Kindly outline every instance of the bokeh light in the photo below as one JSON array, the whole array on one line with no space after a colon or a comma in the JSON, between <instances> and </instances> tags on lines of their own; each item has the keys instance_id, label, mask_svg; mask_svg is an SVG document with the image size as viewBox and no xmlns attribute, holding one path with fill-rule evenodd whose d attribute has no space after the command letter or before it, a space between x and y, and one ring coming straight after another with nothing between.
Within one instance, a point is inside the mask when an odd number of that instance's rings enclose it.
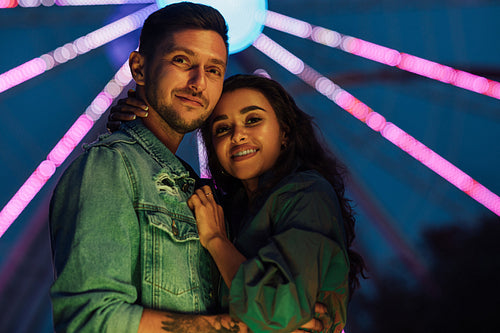
<instances>
[{"instance_id":1,"label":"bokeh light","mask_svg":"<svg viewBox=\"0 0 500 333\"><path fill-rule=\"evenodd\" d=\"M366 124L372 129L380 133L385 138L413 157L496 214L500 216L500 198L495 194L482 185L478 183L458 168L395 125L386 121L384 117L374 111L365 104L327 78L323 76L270 38L263 34L253 43L254 47L300 78L349 113ZM433 69L434 63L413 58L408 58L409 61L415 61L414 67L418 67L423 72L427 73ZM463 83L471 84L475 82L484 89L484 81L479 81L477 76L464 75ZM302 68L300 72L293 71L294 67L289 64L301 63ZM474 186L471 191L471 184L479 184ZM350 48L354 46L346 46Z\"/></svg>"},{"instance_id":2,"label":"bokeh light","mask_svg":"<svg viewBox=\"0 0 500 333\"><path fill-rule=\"evenodd\" d=\"M198 0L193 2L208 5L217 9L224 17L228 26L229 46L229 54L233 54L242 51L252 44L255 39L259 36L263 29L267 8L267 0L249 0L239 1L217 0ZM169 4L180 2L176 0L157 0L158 7L161 8Z\"/></svg>"}]
</instances>

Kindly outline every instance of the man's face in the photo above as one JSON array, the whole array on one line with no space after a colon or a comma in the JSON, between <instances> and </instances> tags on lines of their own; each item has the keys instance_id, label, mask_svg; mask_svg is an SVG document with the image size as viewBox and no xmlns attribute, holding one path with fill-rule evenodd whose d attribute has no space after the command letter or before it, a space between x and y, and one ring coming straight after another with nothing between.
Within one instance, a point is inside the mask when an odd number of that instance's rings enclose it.
<instances>
[{"instance_id":1,"label":"man's face","mask_svg":"<svg viewBox=\"0 0 500 333\"><path fill-rule=\"evenodd\" d=\"M150 105L165 121L173 130L181 134L190 132L198 128L209 116L216 104L221 94L226 66L227 54L226 47L220 35L214 31L189 29L174 33L157 50L152 59L148 60L146 67L145 88L147 101Z\"/></svg>"}]
</instances>

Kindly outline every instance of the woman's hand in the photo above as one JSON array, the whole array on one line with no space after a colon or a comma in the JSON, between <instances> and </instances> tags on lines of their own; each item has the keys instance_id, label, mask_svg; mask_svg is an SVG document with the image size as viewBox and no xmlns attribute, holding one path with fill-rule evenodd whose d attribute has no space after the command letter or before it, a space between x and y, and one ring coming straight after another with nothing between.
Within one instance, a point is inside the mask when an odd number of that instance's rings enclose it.
<instances>
[{"instance_id":1,"label":"woman's hand","mask_svg":"<svg viewBox=\"0 0 500 333\"><path fill-rule=\"evenodd\" d=\"M195 191L195 192L187 202L190 209L194 211L195 217L197 221L197 226L201 244L203 247L208 248L209 242L216 238L227 239L224 215L222 207L216 203L211 188L208 186L203 186Z\"/></svg>"},{"instance_id":2,"label":"woman's hand","mask_svg":"<svg viewBox=\"0 0 500 333\"><path fill-rule=\"evenodd\" d=\"M118 100L117 104L110 109L110 113L108 117L107 127L110 132L118 130L122 122L130 121L136 119L136 117L144 118L148 116L148 107L145 102L137 98L134 90L129 90L127 98Z\"/></svg>"}]
</instances>

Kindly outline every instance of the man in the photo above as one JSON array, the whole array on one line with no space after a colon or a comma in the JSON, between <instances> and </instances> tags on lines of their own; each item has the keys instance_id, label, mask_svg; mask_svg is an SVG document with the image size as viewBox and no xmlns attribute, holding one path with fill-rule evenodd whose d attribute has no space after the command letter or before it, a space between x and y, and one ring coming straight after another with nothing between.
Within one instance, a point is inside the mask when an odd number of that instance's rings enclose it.
<instances>
[{"instance_id":1,"label":"man","mask_svg":"<svg viewBox=\"0 0 500 333\"><path fill-rule=\"evenodd\" d=\"M195 220L186 202L197 187L197 177L190 167L174 155L185 134L199 127L209 115L220 97L228 56L227 27L221 14L210 7L188 3L180 3L168 6L154 13L146 20L141 33L139 52L132 52L129 61L136 88L137 97L146 102L149 116L122 125L121 131L102 137L70 165L61 178L53 194L50 213L51 232L56 280L51 289L55 330L69 332L234 332L246 330L245 326L232 322L227 314L219 315L218 287L221 282L219 273L209 254L200 244Z\"/></svg>"},{"instance_id":2,"label":"man","mask_svg":"<svg viewBox=\"0 0 500 333\"><path fill-rule=\"evenodd\" d=\"M149 117L125 124L122 131L100 139L71 164L55 189L51 205L50 218L56 280L51 290L56 331L73 332L93 332L182 331L181 326L191 325L201 332L207 332L213 327L223 329L230 321L223 322L224 316L207 315L217 313L219 274L209 255L200 245L195 220L186 203L195 188L195 174L174 155L184 135L197 128L210 114L220 96L228 57L227 28L223 17L212 7L187 3L170 5L156 12L146 20L141 35L139 52L132 52L129 63L139 97L148 103ZM185 314L207 314L204 316L191 316ZM161 312L167 310L185 315Z\"/></svg>"}]
</instances>

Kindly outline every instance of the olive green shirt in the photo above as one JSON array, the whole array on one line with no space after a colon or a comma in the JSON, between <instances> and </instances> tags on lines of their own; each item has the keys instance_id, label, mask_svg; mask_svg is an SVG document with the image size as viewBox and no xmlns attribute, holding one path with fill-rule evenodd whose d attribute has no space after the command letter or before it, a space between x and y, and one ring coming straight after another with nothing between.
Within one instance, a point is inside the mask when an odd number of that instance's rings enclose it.
<instances>
[{"instance_id":1,"label":"olive green shirt","mask_svg":"<svg viewBox=\"0 0 500 333\"><path fill-rule=\"evenodd\" d=\"M232 283L228 298L230 314L247 324L253 332L290 332L309 321L314 316L314 306L317 301L327 305L329 316L333 322L328 332L341 332L345 325L349 293L348 283L349 263L341 212L336 194L330 183L317 172L309 170L291 174L283 180L261 201L260 208L253 213L247 211L242 219L230 221L235 231L234 245L249 259L241 265ZM236 201L245 202L236 196L233 200L232 210L242 211Z\"/></svg>"}]
</instances>

